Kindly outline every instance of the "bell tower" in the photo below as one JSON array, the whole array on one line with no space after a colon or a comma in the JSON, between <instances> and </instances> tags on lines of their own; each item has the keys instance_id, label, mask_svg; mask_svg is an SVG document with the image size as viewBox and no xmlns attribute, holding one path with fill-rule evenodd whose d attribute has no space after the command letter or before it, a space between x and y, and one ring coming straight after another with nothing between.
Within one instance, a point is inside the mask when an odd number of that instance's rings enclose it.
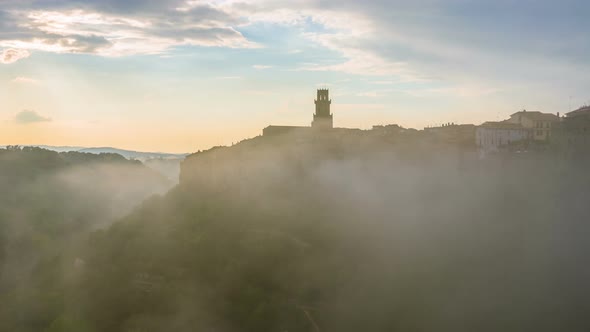
<instances>
[{"instance_id":1,"label":"bell tower","mask_svg":"<svg viewBox=\"0 0 590 332\"><path fill-rule=\"evenodd\" d=\"M315 113L313 117L312 128L329 129L333 129L333 116L330 109L331 105L331 101L329 97L329 89L317 89L317 98L315 101L316 108Z\"/></svg>"}]
</instances>

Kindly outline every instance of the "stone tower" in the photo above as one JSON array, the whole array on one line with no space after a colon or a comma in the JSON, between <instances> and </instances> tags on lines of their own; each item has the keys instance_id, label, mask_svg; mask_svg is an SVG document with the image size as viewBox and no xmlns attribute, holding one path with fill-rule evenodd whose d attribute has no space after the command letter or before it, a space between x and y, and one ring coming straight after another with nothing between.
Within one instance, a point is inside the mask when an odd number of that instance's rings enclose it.
<instances>
[{"instance_id":1,"label":"stone tower","mask_svg":"<svg viewBox=\"0 0 590 332\"><path fill-rule=\"evenodd\" d=\"M329 97L329 89L317 89L317 99L315 100L316 110L314 115L312 124L312 128L329 129L333 128L333 116L330 111L331 101Z\"/></svg>"}]
</instances>

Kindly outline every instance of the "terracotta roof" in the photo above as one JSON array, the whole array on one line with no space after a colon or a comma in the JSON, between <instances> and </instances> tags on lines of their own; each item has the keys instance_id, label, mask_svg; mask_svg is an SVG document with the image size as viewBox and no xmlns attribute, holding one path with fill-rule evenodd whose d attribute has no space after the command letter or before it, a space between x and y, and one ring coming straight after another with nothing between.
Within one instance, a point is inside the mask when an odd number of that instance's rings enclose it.
<instances>
[{"instance_id":1,"label":"terracotta roof","mask_svg":"<svg viewBox=\"0 0 590 332\"><path fill-rule=\"evenodd\" d=\"M557 115L549 113L543 113L539 111L521 111L513 114L510 116L512 117L516 115L519 115L523 117L526 117L532 120L541 121L559 121L559 117Z\"/></svg>"}]
</instances>

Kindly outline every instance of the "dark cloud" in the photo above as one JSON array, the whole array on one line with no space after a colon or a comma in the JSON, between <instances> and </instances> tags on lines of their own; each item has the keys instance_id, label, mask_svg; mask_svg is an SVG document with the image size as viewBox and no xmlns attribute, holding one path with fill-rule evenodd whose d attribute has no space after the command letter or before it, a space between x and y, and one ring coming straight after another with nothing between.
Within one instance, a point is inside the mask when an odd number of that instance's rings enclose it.
<instances>
[{"instance_id":1,"label":"dark cloud","mask_svg":"<svg viewBox=\"0 0 590 332\"><path fill-rule=\"evenodd\" d=\"M185 11L176 11L174 15L175 20L180 20L185 23L195 22L195 21L211 23L228 23L226 22L238 23L238 19L234 16L228 13L217 8L212 7L209 5L199 5L188 9Z\"/></svg>"},{"instance_id":2,"label":"dark cloud","mask_svg":"<svg viewBox=\"0 0 590 332\"><path fill-rule=\"evenodd\" d=\"M346 0L245 0L221 6L203 1L161 0L0 0L4 11L0 11L0 41L13 40L30 42L41 39L47 44L61 46L59 52L74 52L104 55L160 54L180 45L235 47L249 47L257 45L239 33L239 26L248 25L251 16L258 15L273 22L280 21L283 14L304 13L300 24L309 24L299 31L311 31L315 37L312 41L340 54L347 60L352 60L350 73L367 74L364 64L376 59L376 66L393 68L373 71L385 75L396 75L399 62L408 70L405 75L419 78L434 79L464 75L471 80L486 78L516 80L524 78L530 81L541 81L561 73L565 77L590 70L588 34L590 26L586 13L590 12L590 3L584 0L524 0L516 2L509 0L482 1L460 0L374 0L368 1ZM68 32L47 31L47 22L32 22L27 13L34 11L56 11L67 14L71 10L82 10L86 13L96 13L116 19L134 19L147 25L135 26L124 22L107 22L97 25L80 22L68 24ZM353 19L359 16L368 22L371 29L369 33L330 38L334 27L325 25L326 20L351 16L350 25L335 28L357 32ZM331 66L331 70L341 70L346 66Z\"/></svg>"},{"instance_id":3,"label":"dark cloud","mask_svg":"<svg viewBox=\"0 0 590 332\"><path fill-rule=\"evenodd\" d=\"M316 8L338 11L359 13L369 18L376 28L375 35L362 42L371 49L385 58L394 58L402 61L437 62L444 66L451 66L454 71L473 62L474 67L481 67L481 57L485 58L486 66L520 60L526 62L542 59L554 62L568 63L574 60L580 63L583 55L590 54L590 43L586 42L590 25L587 15L590 11L590 2L584 0L542 1L525 0L516 2L508 0L482 1L450 0L420 0L416 1L374 0L369 2L325 0L315 1ZM585 65L590 65L586 57ZM501 68L492 68L496 71Z\"/></svg>"},{"instance_id":4,"label":"dark cloud","mask_svg":"<svg viewBox=\"0 0 590 332\"><path fill-rule=\"evenodd\" d=\"M32 10L57 10L82 9L99 11L107 13L134 14L156 13L180 6L186 1L182 0L6 0L2 2L6 8Z\"/></svg>"},{"instance_id":5,"label":"dark cloud","mask_svg":"<svg viewBox=\"0 0 590 332\"><path fill-rule=\"evenodd\" d=\"M117 0L79 0L77 1L63 1L68 6L83 6L111 13L117 13L132 14L137 13L160 12L163 10L167 10L178 7L185 2L182 0L123 0L125 1Z\"/></svg>"},{"instance_id":6,"label":"dark cloud","mask_svg":"<svg viewBox=\"0 0 590 332\"><path fill-rule=\"evenodd\" d=\"M341 0L286 1L279 2L286 8L305 8L329 19L341 15L356 15L367 20L371 31L361 35L339 36L329 39L331 31L326 31L317 38L323 46L339 52L346 58L351 59L355 53L372 56L386 63L402 62L414 78L460 85L479 83L495 87L510 84L517 86L530 86L552 81L554 86L568 84L585 95L580 87L587 84L590 71L590 45L587 41L589 36L590 22L587 18L590 8L590 2L583 0L525 0L521 1L503 0L476 1L466 0L373 0L369 1ZM360 74L364 72L363 68L355 71ZM356 31L351 21L351 32ZM332 66L338 70L344 66Z\"/></svg>"},{"instance_id":7,"label":"dark cloud","mask_svg":"<svg viewBox=\"0 0 590 332\"><path fill-rule=\"evenodd\" d=\"M5 33L7 29L8 29L13 26L14 22L11 16L8 12L1 10L0 11L0 33Z\"/></svg>"},{"instance_id":8,"label":"dark cloud","mask_svg":"<svg viewBox=\"0 0 590 332\"><path fill-rule=\"evenodd\" d=\"M236 48L252 47L256 45L249 41L234 27L244 20L221 8L211 4L200 4L183 1L90 1L86 0L68 1L14 1L8 0L3 3L6 9L0 12L0 47L15 48L14 44L28 50L37 50L61 53L83 53L113 56L140 54L161 54L176 46L183 45L214 46Z\"/></svg>"},{"instance_id":9,"label":"dark cloud","mask_svg":"<svg viewBox=\"0 0 590 332\"><path fill-rule=\"evenodd\" d=\"M28 124L44 122L48 122L52 121L51 118L45 117L41 115L35 111L31 110L23 110L16 114L14 119L16 123L21 124Z\"/></svg>"}]
</instances>

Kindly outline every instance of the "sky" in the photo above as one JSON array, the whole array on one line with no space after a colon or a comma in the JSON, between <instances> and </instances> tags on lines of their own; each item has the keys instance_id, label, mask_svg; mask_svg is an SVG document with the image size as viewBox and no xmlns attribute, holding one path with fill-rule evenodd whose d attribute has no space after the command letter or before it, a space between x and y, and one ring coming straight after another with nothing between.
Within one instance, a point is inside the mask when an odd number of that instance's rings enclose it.
<instances>
[{"instance_id":1,"label":"sky","mask_svg":"<svg viewBox=\"0 0 590 332\"><path fill-rule=\"evenodd\" d=\"M191 152L217 145L228 145L260 134L267 125L311 125L316 88L330 88L335 126L368 129L374 125L393 124L417 128L451 122L476 124L504 119L522 109L562 114L590 102L590 2L583 0L362 0L187 0L0 0L0 145L31 144L82 146L107 146L146 151Z\"/></svg>"}]
</instances>

